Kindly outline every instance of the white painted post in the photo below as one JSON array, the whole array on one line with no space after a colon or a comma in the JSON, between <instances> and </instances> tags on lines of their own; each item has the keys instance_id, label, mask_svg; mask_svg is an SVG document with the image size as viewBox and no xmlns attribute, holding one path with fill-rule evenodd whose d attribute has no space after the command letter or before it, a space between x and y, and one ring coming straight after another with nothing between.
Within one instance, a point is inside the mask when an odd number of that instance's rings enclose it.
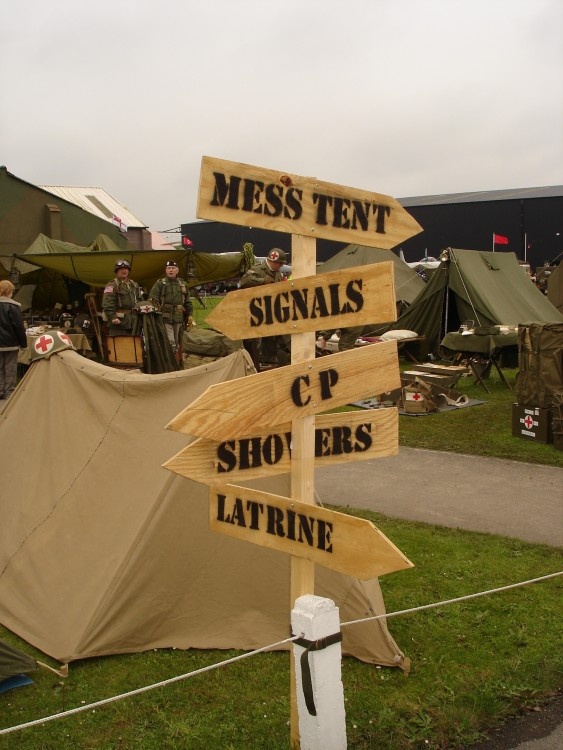
<instances>
[{"instance_id":1,"label":"white painted post","mask_svg":"<svg viewBox=\"0 0 563 750\"><path fill-rule=\"evenodd\" d=\"M347 746L343 686L341 676L341 652L339 611L332 600L309 594L297 598L291 616L292 633L303 637L294 643L293 652L301 750L344 750ZM307 661L309 666L311 691L307 690L308 675L302 673L307 671ZM310 643L312 647L303 658L306 663L302 665L302 656ZM322 640L328 639L330 646Z\"/></svg>"}]
</instances>

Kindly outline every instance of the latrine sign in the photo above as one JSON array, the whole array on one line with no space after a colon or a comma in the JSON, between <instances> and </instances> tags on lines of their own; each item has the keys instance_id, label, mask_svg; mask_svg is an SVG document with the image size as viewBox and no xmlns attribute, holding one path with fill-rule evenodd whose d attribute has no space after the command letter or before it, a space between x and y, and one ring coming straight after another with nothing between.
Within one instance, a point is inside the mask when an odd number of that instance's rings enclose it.
<instances>
[{"instance_id":1,"label":"latrine sign","mask_svg":"<svg viewBox=\"0 0 563 750\"><path fill-rule=\"evenodd\" d=\"M287 553L364 580L402 569L411 568L412 564L391 541L384 536L370 521L289 499L276 495L233 485L210 488L210 529L235 538Z\"/></svg>"}]
</instances>

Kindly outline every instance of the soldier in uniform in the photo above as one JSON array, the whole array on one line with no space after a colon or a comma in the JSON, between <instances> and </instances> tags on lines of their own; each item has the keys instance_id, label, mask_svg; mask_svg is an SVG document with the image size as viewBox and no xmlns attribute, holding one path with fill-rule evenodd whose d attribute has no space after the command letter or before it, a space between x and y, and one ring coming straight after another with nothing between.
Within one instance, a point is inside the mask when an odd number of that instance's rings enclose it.
<instances>
[{"instance_id":1,"label":"soldier in uniform","mask_svg":"<svg viewBox=\"0 0 563 750\"><path fill-rule=\"evenodd\" d=\"M150 298L159 304L163 317L168 339L175 353L179 352L184 324L193 325L192 311L193 311L187 282L178 277L179 269L175 260L168 260L166 264L165 272L166 276L157 280L150 291Z\"/></svg>"},{"instance_id":2,"label":"soldier in uniform","mask_svg":"<svg viewBox=\"0 0 563 750\"><path fill-rule=\"evenodd\" d=\"M290 336L280 336L264 337L260 340L256 339L243 339L243 345L250 355L253 361L256 371L260 372L260 359L266 364L286 365L290 362L291 354ZM279 282L285 280L280 270L287 261L286 253L282 249L274 248L268 254L266 260L253 265L242 277L240 283L240 288L246 288Z\"/></svg>"},{"instance_id":3,"label":"soldier in uniform","mask_svg":"<svg viewBox=\"0 0 563 750\"><path fill-rule=\"evenodd\" d=\"M131 266L127 260L118 260L115 265L114 270L116 274L115 278L109 282L104 289L102 304L103 318L108 322L108 332L109 336L132 335L136 319L136 313L134 309L142 296L140 287L136 282L129 278Z\"/></svg>"}]
</instances>

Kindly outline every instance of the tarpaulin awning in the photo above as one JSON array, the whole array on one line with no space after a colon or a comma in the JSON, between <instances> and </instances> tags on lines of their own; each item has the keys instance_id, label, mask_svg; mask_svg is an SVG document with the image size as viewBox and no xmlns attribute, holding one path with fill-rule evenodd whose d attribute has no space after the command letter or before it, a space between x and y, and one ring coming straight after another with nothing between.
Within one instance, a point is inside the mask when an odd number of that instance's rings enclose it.
<instances>
[{"instance_id":1,"label":"tarpaulin awning","mask_svg":"<svg viewBox=\"0 0 563 750\"><path fill-rule=\"evenodd\" d=\"M163 274L167 260L175 259L180 268L180 275L188 280L190 286L237 277L242 274L253 261L252 249L245 246L244 251L216 254L199 253L179 248L164 250L133 250L125 251L120 248L99 250L95 247L110 247L115 244L108 238L110 245L99 237L90 246L82 247L69 243L53 240L43 235L40 235L24 253L14 256L19 260L95 287L103 287L114 275L114 266L117 259L124 259L130 262L132 267L131 275L141 286L150 287L159 276Z\"/></svg>"}]
</instances>

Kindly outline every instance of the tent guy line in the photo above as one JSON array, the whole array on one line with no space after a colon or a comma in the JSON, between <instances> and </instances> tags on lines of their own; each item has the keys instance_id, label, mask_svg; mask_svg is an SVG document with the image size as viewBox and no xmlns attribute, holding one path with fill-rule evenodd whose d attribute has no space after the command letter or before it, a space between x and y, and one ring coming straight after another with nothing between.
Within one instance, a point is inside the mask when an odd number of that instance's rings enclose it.
<instances>
[{"instance_id":1,"label":"tent guy line","mask_svg":"<svg viewBox=\"0 0 563 750\"><path fill-rule=\"evenodd\" d=\"M90 704L84 705L42 718L0 730L0 736L70 716L131 697L193 677L218 668L228 666L233 663L279 647L302 638L304 634L299 634L282 640L202 668L108 698ZM502 592L551 579L563 575L563 570L528 580L451 599L397 611L341 623L341 628L370 621L390 618L427 610Z\"/></svg>"},{"instance_id":2,"label":"tent guy line","mask_svg":"<svg viewBox=\"0 0 563 750\"><path fill-rule=\"evenodd\" d=\"M389 618L418 612L462 602L489 595L498 593L551 579L563 575L563 570L553 573L516 583L454 598L435 603L419 606L398 611L384 615L377 615L341 623L341 627L345 627L383 618Z\"/></svg>"}]
</instances>

